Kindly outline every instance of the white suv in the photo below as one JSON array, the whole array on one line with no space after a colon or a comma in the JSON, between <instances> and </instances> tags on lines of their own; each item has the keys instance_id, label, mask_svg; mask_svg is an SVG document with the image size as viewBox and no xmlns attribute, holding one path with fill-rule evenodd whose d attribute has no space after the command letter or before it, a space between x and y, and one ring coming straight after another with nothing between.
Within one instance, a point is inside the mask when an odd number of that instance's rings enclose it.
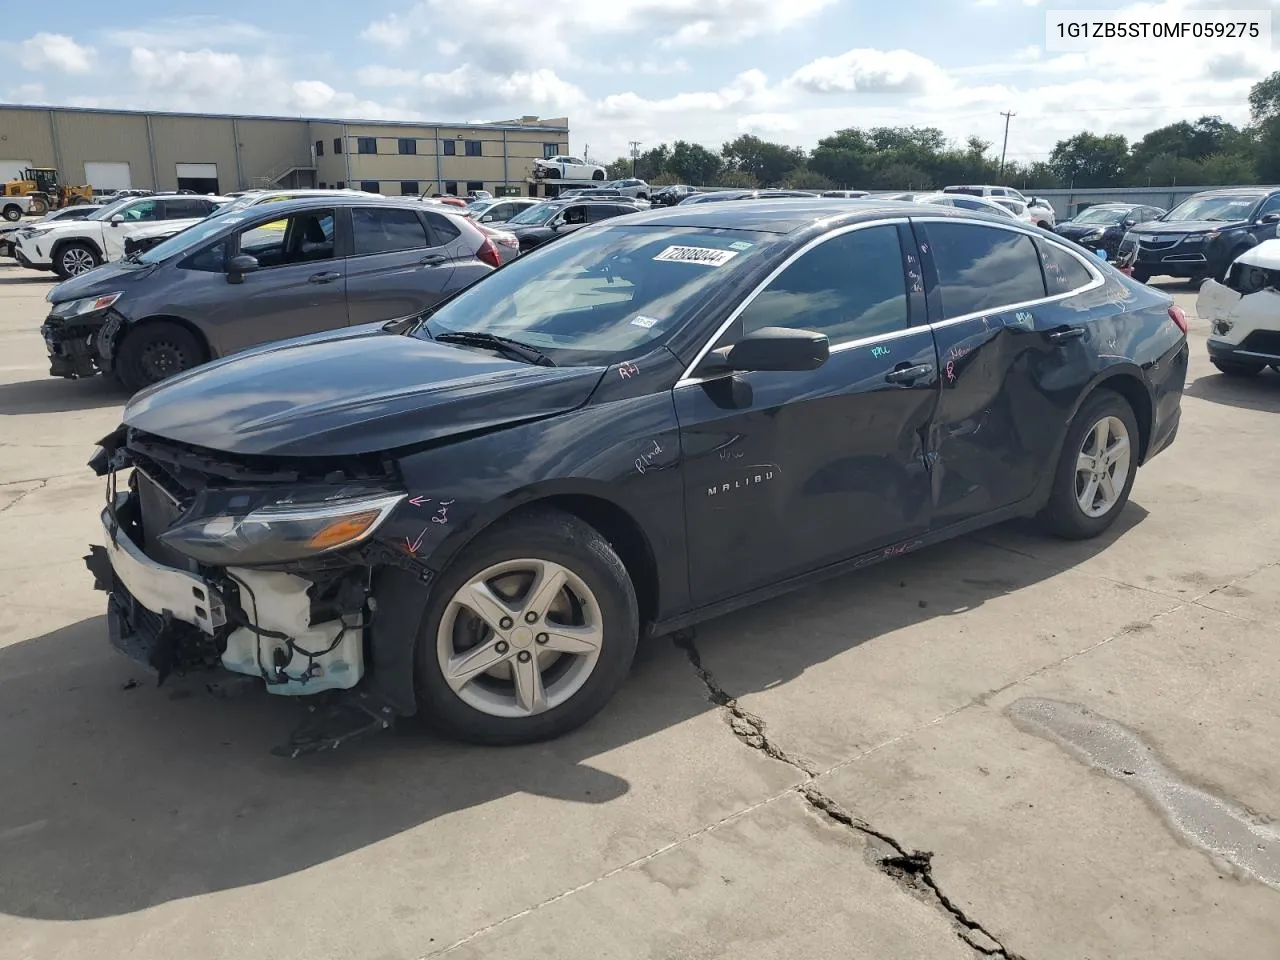
<instances>
[{"instance_id":1,"label":"white suv","mask_svg":"<svg viewBox=\"0 0 1280 960\"><path fill-rule=\"evenodd\" d=\"M84 220L33 225L20 230L15 237L14 256L22 266L40 270L51 270L64 279L85 273L102 263L119 259L125 254L125 241L139 230L161 220L180 230L203 219L229 199L224 197L185 195L156 195L123 199L102 209Z\"/></svg>"},{"instance_id":2,"label":"white suv","mask_svg":"<svg viewBox=\"0 0 1280 960\"><path fill-rule=\"evenodd\" d=\"M1232 263L1221 282L1212 278L1206 279L1199 289L1196 312L1200 319L1209 321L1212 327L1206 346L1212 364L1225 375L1243 377L1254 376L1269 365L1280 372L1280 239L1269 239L1244 252Z\"/></svg>"}]
</instances>

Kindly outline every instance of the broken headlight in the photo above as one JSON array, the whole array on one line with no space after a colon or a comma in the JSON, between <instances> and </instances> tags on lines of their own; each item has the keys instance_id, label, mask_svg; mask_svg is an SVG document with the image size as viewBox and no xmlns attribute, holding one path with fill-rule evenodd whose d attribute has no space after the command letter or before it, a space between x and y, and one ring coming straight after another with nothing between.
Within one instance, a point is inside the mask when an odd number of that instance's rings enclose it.
<instances>
[{"instance_id":1,"label":"broken headlight","mask_svg":"<svg viewBox=\"0 0 1280 960\"><path fill-rule=\"evenodd\" d=\"M279 502L260 506L241 516L222 514L182 522L161 534L158 538L173 549L202 563L220 566L270 564L296 560L353 545L368 539L407 494L396 493L313 502Z\"/></svg>"},{"instance_id":2,"label":"broken headlight","mask_svg":"<svg viewBox=\"0 0 1280 960\"><path fill-rule=\"evenodd\" d=\"M109 294L63 302L55 304L49 316L60 318L69 318L106 309L111 306L122 296L122 292L115 292Z\"/></svg>"}]
</instances>

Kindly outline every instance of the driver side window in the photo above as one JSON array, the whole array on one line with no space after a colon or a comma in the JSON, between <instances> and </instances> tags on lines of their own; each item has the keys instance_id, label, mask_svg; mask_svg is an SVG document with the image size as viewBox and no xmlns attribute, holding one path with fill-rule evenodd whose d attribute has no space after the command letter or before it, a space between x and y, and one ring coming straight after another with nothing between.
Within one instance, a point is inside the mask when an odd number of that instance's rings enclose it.
<instances>
[{"instance_id":1,"label":"driver side window","mask_svg":"<svg viewBox=\"0 0 1280 960\"><path fill-rule=\"evenodd\" d=\"M1276 194L1267 199L1260 208L1257 217L1260 219L1267 214L1280 212L1280 194Z\"/></svg>"},{"instance_id":2,"label":"driver side window","mask_svg":"<svg viewBox=\"0 0 1280 960\"><path fill-rule=\"evenodd\" d=\"M148 200L132 205L122 212L123 219L127 222L148 222L160 219L157 202L153 200Z\"/></svg>"},{"instance_id":3,"label":"driver side window","mask_svg":"<svg viewBox=\"0 0 1280 960\"><path fill-rule=\"evenodd\" d=\"M809 330L826 334L833 347L841 343L905 329L909 326L907 291L897 226L889 224L860 229L836 236L814 247L784 269L744 310L740 318L744 335L768 326Z\"/></svg>"},{"instance_id":4,"label":"driver side window","mask_svg":"<svg viewBox=\"0 0 1280 960\"><path fill-rule=\"evenodd\" d=\"M262 269L298 263L328 260L334 258L334 213L331 209L301 213L249 228L241 232L239 240L239 253L256 257Z\"/></svg>"}]
</instances>

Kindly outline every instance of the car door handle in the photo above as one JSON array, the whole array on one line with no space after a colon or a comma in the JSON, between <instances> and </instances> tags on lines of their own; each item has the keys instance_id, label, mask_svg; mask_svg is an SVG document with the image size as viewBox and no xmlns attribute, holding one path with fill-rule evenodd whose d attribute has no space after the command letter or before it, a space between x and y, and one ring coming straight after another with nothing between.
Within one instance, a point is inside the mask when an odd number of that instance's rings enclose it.
<instances>
[{"instance_id":1,"label":"car door handle","mask_svg":"<svg viewBox=\"0 0 1280 960\"><path fill-rule=\"evenodd\" d=\"M427 254L418 261L419 265L438 265L447 261L448 257L441 254Z\"/></svg>"},{"instance_id":2,"label":"car door handle","mask_svg":"<svg viewBox=\"0 0 1280 960\"><path fill-rule=\"evenodd\" d=\"M1067 327L1052 331L1048 334L1048 338L1052 343L1059 344L1065 343L1073 340L1078 339L1084 335L1085 331L1084 327Z\"/></svg>"},{"instance_id":3,"label":"car door handle","mask_svg":"<svg viewBox=\"0 0 1280 960\"><path fill-rule=\"evenodd\" d=\"M934 367L929 364L920 364L896 369L886 374L885 380L892 383L907 384L930 375L934 372Z\"/></svg>"},{"instance_id":4,"label":"car door handle","mask_svg":"<svg viewBox=\"0 0 1280 960\"><path fill-rule=\"evenodd\" d=\"M338 272L320 272L312 275L309 279L310 283L320 284L329 283L341 278L342 274Z\"/></svg>"}]
</instances>

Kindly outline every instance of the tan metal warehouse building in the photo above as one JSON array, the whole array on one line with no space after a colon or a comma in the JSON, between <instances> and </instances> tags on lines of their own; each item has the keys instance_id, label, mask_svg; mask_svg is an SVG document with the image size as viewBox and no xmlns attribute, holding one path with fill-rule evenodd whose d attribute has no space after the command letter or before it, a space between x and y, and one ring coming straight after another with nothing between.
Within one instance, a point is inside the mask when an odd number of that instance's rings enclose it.
<instances>
[{"instance_id":1,"label":"tan metal warehouse building","mask_svg":"<svg viewBox=\"0 0 1280 960\"><path fill-rule=\"evenodd\" d=\"M0 182L27 166L57 168L66 184L88 183L103 194L126 188L223 192L254 187L350 187L393 195L429 193L459 194L482 189L498 194L528 194L533 159L569 153L568 118L542 119L532 116L486 124L449 124L164 113L0 104Z\"/></svg>"}]
</instances>

